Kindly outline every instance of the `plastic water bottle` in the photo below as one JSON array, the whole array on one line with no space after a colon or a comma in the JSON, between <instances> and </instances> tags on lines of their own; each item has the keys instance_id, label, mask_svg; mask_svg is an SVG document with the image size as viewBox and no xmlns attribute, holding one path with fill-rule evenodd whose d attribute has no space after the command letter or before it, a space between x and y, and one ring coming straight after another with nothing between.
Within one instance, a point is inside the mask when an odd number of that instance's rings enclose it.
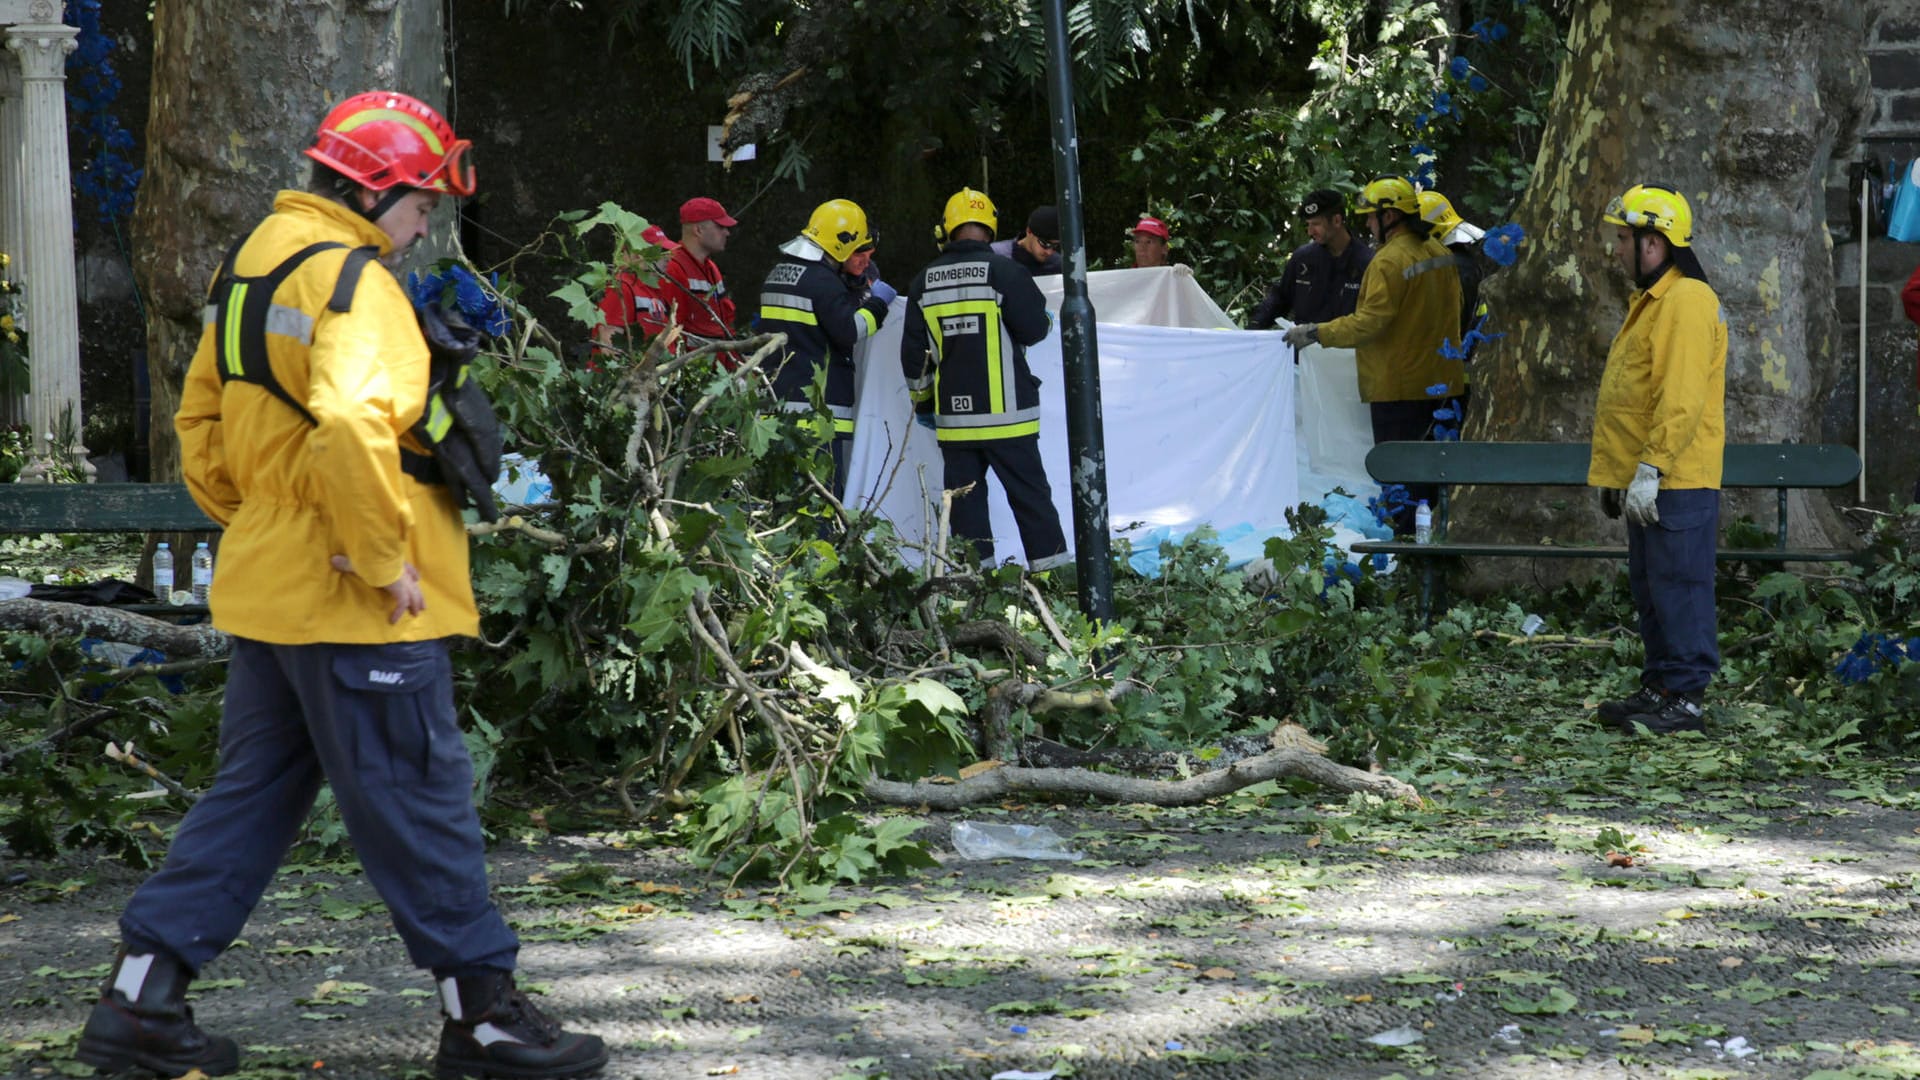
<instances>
[{"instance_id":1,"label":"plastic water bottle","mask_svg":"<svg viewBox=\"0 0 1920 1080\"><path fill-rule=\"evenodd\" d=\"M198 542L192 557L191 576L193 604L202 605L207 604L210 585L213 578L213 556L206 542Z\"/></svg>"},{"instance_id":2,"label":"plastic water bottle","mask_svg":"<svg viewBox=\"0 0 1920 1080\"><path fill-rule=\"evenodd\" d=\"M162 603L173 603L172 596L175 580L173 555L167 542L159 542L152 557L152 590Z\"/></svg>"},{"instance_id":3,"label":"plastic water bottle","mask_svg":"<svg viewBox=\"0 0 1920 1080\"><path fill-rule=\"evenodd\" d=\"M1431 542L1432 522L1431 510L1426 500L1420 500L1415 508L1414 518L1415 528L1414 532L1416 544L1427 544Z\"/></svg>"}]
</instances>

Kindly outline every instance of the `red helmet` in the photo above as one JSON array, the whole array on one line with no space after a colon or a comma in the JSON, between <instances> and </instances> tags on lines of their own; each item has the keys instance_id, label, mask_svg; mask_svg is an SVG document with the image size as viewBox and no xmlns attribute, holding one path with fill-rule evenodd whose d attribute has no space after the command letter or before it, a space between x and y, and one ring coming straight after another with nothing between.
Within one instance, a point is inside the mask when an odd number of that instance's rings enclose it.
<instances>
[{"instance_id":1,"label":"red helmet","mask_svg":"<svg viewBox=\"0 0 1920 1080\"><path fill-rule=\"evenodd\" d=\"M411 96L396 92L372 91L349 97L333 108L320 125L314 144L303 152L307 157L372 190L385 190L399 185L467 197L475 192L475 173L467 158L471 143L456 138L452 129L437 111Z\"/></svg>"}]
</instances>

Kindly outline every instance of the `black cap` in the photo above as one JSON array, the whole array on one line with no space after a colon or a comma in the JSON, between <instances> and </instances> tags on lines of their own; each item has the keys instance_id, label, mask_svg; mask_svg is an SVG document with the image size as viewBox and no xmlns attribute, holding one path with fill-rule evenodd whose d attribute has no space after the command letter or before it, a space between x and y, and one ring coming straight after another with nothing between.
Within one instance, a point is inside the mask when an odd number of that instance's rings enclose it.
<instances>
[{"instance_id":1,"label":"black cap","mask_svg":"<svg viewBox=\"0 0 1920 1080\"><path fill-rule=\"evenodd\" d=\"M1042 241L1057 242L1060 238L1059 214L1055 206L1045 205L1034 209L1027 220L1026 228Z\"/></svg>"},{"instance_id":2,"label":"black cap","mask_svg":"<svg viewBox=\"0 0 1920 1080\"><path fill-rule=\"evenodd\" d=\"M1302 218L1306 218L1336 213L1345 214L1345 197L1340 193L1330 189L1320 189L1309 193L1300 205L1299 214Z\"/></svg>"}]
</instances>

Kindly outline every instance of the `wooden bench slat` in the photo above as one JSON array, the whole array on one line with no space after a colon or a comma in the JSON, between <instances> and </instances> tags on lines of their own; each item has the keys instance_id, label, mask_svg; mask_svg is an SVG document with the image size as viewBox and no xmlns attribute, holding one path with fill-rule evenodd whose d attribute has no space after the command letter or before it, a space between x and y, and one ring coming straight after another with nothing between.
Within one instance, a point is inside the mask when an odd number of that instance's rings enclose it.
<instances>
[{"instance_id":1,"label":"wooden bench slat","mask_svg":"<svg viewBox=\"0 0 1920 1080\"><path fill-rule=\"evenodd\" d=\"M1586 443L1388 442L1378 444L1367 454L1366 467L1373 479L1385 483L1422 484L1553 486L1585 486L1592 448ZM1724 449L1722 486L1730 488L1764 487L1839 487L1856 480L1861 464L1853 448L1835 444L1730 444Z\"/></svg>"},{"instance_id":2,"label":"wooden bench slat","mask_svg":"<svg viewBox=\"0 0 1920 1080\"><path fill-rule=\"evenodd\" d=\"M182 484L107 483L103 484L0 484L0 534L135 532L218 532L220 527L204 515Z\"/></svg>"}]
</instances>

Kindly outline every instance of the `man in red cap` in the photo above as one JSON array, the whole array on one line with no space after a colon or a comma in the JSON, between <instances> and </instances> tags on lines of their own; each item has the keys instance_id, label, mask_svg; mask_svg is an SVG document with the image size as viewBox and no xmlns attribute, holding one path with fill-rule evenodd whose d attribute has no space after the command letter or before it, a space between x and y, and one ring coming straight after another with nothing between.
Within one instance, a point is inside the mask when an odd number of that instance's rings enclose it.
<instances>
[{"instance_id":1,"label":"man in red cap","mask_svg":"<svg viewBox=\"0 0 1920 1080\"><path fill-rule=\"evenodd\" d=\"M595 331L595 342L601 346L623 345L631 349L639 348L665 328L669 314L666 301L661 294L660 266L655 266L655 281L649 285L637 272L646 260L647 248L617 253L616 258L622 265L613 284L609 286L600 304L605 320ZM649 224L640 236L650 247L671 253L681 247L658 226Z\"/></svg>"},{"instance_id":2,"label":"man in red cap","mask_svg":"<svg viewBox=\"0 0 1920 1080\"><path fill-rule=\"evenodd\" d=\"M679 248L670 254L657 287L671 314L689 336L713 340L734 339L735 306L726 289L721 271L712 258L725 250L728 237L737 222L716 199L697 197L688 200L678 209L682 228Z\"/></svg>"},{"instance_id":3,"label":"man in red cap","mask_svg":"<svg viewBox=\"0 0 1920 1080\"><path fill-rule=\"evenodd\" d=\"M1132 229L1128 230L1127 235L1133 246L1135 268L1163 267L1169 265L1170 229L1161 219L1143 215Z\"/></svg>"}]
</instances>

